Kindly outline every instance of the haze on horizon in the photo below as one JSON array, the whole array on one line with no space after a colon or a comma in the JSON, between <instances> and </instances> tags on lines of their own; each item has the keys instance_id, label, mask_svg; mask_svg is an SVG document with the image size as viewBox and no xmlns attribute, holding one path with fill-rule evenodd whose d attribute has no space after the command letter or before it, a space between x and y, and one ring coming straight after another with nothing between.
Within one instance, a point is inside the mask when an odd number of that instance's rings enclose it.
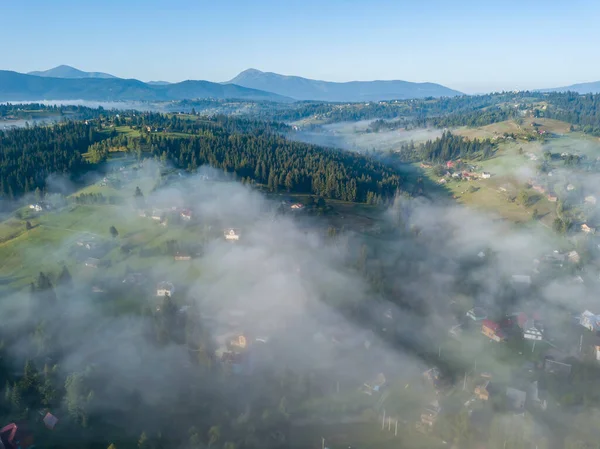
<instances>
[{"instance_id":1,"label":"haze on horizon","mask_svg":"<svg viewBox=\"0 0 600 449\"><path fill-rule=\"evenodd\" d=\"M31 0L26 8L18 2L3 2L0 6L0 42L4 42L1 69L25 72L48 69L64 63L86 71L102 71L124 78L175 81L197 79L224 82L248 68L329 81L392 79L419 82L433 82L468 93L502 90L547 88L600 80L600 61L593 57L596 43L600 41L599 17L600 4L591 0L573 0L567 5L556 0L519 2L512 0L482 2L467 0L452 3L441 0L428 0L419 2L334 0L326 2L313 0L280 2L273 0L250 2L231 0L219 2L180 0L174 2L133 0L125 3L109 0L96 4L66 0L47 1Z\"/></svg>"}]
</instances>

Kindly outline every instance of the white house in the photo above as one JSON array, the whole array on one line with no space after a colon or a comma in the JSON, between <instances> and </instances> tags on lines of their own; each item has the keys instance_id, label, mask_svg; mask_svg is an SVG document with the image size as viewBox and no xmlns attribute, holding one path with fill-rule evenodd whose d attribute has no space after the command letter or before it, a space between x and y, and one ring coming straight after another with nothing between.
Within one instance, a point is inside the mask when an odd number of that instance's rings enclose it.
<instances>
[{"instance_id":1,"label":"white house","mask_svg":"<svg viewBox=\"0 0 600 449\"><path fill-rule=\"evenodd\" d=\"M226 240L236 241L239 240L239 233L234 229L229 229L225 231L225 236Z\"/></svg>"},{"instance_id":2,"label":"white house","mask_svg":"<svg viewBox=\"0 0 600 449\"><path fill-rule=\"evenodd\" d=\"M174 286L171 282L163 281L158 284L156 294L161 297L167 296L171 297L173 294L175 290Z\"/></svg>"},{"instance_id":3,"label":"white house","mask_svg":"<svg viewBox=\"0 0 600 449\"><path fill-rule=\"evenodd\" d=\"M531 277L527 275L512 275L511 279L514 284L523 284L530 285L531 283Z\"/></svg>"},{"instance_id":4,"label":"white house","mask_svg":"<svg viewBox=\"0 0 600 449\"><path fill-rule=\"evenodd\" d=\"M466 316L474 321L481 321L487 319L487 314L485 310L479 307L474 307L473 309L469 310L466 314Z\"/></svg>"},{"instance_id":5,"label":"white house","mask_svg":"<svg viewBox=\"0 0 600 449\"><path fill-rule=\"evenodd\" d=\"M525 339L539 341L543 339L543 335L541 331L536 327L535 326L532 321L528 321L525 325L523 331L523 338Z\"/></svg>"},{"instance_id":6,"label":"white house","mask_svg":"<svg viewBox=\"0 0 600 449\"><path fill-rule=\"evenodd\" d=\"M31 209L32 209L36 212L40 212L44 209L43 208L40 204L32 204L28 207Z\"/></svg>"},{"instance_id":7,"label":"white house","mask_svg":"<svg viewBox=\"0 0 600 449\"><path fill-rule=\"evenodd\" d=\"M487 179L491 178L491 173L487 172L483 172L481 175L482 180L483 179Z\"/></svg>"},{"instance_id":8,"label":"white house","mask_svg":"<svg viewBox=\"0 0 600 449\"><path fill-rule=\"evenodd\" d=\"M589 195L585 197L584 202L590 204L594 204L595 206L597 199L596 201L596 197L592 195Z\"/></svg>"}]
</instances>

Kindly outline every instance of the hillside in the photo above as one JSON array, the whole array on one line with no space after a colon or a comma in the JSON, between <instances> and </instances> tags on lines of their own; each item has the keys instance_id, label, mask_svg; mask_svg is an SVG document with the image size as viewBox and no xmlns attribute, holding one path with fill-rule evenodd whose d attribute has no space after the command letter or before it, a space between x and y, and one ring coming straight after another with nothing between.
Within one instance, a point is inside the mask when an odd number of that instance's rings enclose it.
<instances>
[{"instance_id":1,"label":"hillside","mask_svg":"<svg viewBox=\"0 0 600 449\"><path fill-rule=\"evenodd\" d=\"M594 81L596 82L580 83L571 85L563 87L559 87L539 90L542 92L575 92L581 94L588 94L590 93L595 94L600 93L600 81Z\"/></svg>"},{"instance_id":2,"label":"hillside","mask_svg":"<svg viewBox=\"0 0 600 449\"><path fill-rule=\"evenodd\" d=\"M299 100L331 101L340 102L376 101L384 100L451 96L461 95L461 93L438 84L430 83L416 83L398 80L386 81L357 81L340 83L315 80L294 76L286 76L269 72L264 72L254 69L247 69L225 84L236 84L245 87L269 91Z\"/></svg>"},{"instance_id":3,"label":"hillside","mask_svg":"<svg viewBox=\"0 0 600 449\"><path fill-rule=\"evenodd\" d=\"M28 72L29 75L44 77L77 79L84 78L98 78L107 79L118 78L113 75L101 72L86 72L67 65L61 65L45 71L36 71Z\"/></svg>"},{"instance_id":4,"label":"hillside","mask_svg":"<svg viewBox=\"0 0 600 449\"><path fill-rule=\"evenodd\" d=\"M54 78L35 76L9 71L0 71L0 101L56 100L135 101L164 101L203 98L233 98L257 100L281 101L292 101L276 94L234 85L226 85L204 81L187 81L165 85L151 85L138 80L113 78L108 79L96 78Z\"/></svg>"}]
</instances>

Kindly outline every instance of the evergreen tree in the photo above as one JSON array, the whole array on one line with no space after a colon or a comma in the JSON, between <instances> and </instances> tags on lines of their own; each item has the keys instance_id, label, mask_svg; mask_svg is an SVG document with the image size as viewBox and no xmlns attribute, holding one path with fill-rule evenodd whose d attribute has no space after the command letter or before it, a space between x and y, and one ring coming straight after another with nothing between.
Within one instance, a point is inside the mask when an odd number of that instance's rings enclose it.
<instances>
[{"instance_id":1,"label":"evergreen tree","mask_svg":"<svg viewBox=\"0 0 600 449\"><path fill-rule=\"evenodd\" d=\"M145 432L142 432L138 441L138 446L137 444L138 449L150 449L151 447L150 442Z\"/></svg>"},{"instance_id":2,"label":"evergreen tree","mask_svg":"<svg viewBox=\"0 0 600 449\"><path fill-rule=\"evenodd\" d=\"M71 285L72 281L72 278L70 273L65 264L63 266L62 270L58 278L58 283L61 285L67 285L65 286Z\"/></svg>"}]
</instances>

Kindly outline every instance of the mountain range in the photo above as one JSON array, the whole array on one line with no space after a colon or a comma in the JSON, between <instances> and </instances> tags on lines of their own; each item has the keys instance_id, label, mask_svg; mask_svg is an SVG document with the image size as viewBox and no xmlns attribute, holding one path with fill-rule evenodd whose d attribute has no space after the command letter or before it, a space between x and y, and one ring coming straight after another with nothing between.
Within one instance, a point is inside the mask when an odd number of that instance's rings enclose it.
<instances>
[{"instance_id":1,"label":"mountain range","mask_svg":"<svg viewBox=\"0 0 600 449\"><path fill-rule=\"evenodd\" d=\"M417 83L399 80L373 81L330 82L249 69L242 72L232 79L222 83L189 80L177 83L162 81L143 82L135 79L123 79L104 72L86 72L67 65L61 65L52 69L25 74L9 71L0 71L0 101L70 100L115 101L123 100L140 101L163 101L205 98L232 98L246 100L262 100L279 102L304 101L355 102L434 97L451 97L463 94L440 84L430 83ZM544 92L574 91L581 94L600 93L600 81L538 90Z\"/></svg>"},{"instance_id":2,"label":"mountain range","mask_svg":"<svg viewBox=\"0 0 600 449\"><path fill-rule=\"evenodd\" d=\"M18 73L13 71L0 71L0 101L74 100L105 101L164 101L206 98L214 98L223 99L227 98L289 102L294 100L276 94L231 84L223 84L206 81L194 81L190 80L171 84L151 84L133 79L88 77L78 78L49 77Z\"/></svg>"},{"instance_id":3,"label":"mountain range","mask_svg":"<svg viewBox=\"0 0 600 449\"><path fill-rule=\"evenodd\" d=\"M385 100L451 96L463 95L462 93L435 83L417 83L397 80L385 81L367 81L333 82L315 80L294 76L287 76L269 72L264 72L254 69L249 69L242 72L227 83L261 90L265 90L298 100L307 100L341 102L381 101Z\"/></svg>"},{"instance_id":4,"label":"mountain range","mask_svg":"<svg viewBox=\"0 0 600 449\"><path fill-rule=\"evenodd\" d=\"M0 101L67 100L115 101L120 100L145 101L163 101L202 98L229 98L286 102L297 100L352 102L448 96L462 95L461 93L438 84L430 83L415 83L404 81L359 81L340 83L315 80L293 76L287 76L251 69L242 72L232 80L221 83L188 80L178 83L170 83L162 81L151 81L146 83L133 79L123 79L107 73L99 72L85 72L70 66L63 65L44 71L37 71L26 74L9 71L0 71Z\"/></svg>"},{"instance_id":5,"label":"mountain range","mask_svg":"<svg viewBox=\"0 0 600 449\"><path fill-rule=\"evenodd\" d=\"M574 84L569 86L553 88L543 89L539 90L542 92L567 92L565 91L575 92L581 94L595 94L600 93L600 80L595 82L582 83Z\"/></svg>"}]
</instances>

